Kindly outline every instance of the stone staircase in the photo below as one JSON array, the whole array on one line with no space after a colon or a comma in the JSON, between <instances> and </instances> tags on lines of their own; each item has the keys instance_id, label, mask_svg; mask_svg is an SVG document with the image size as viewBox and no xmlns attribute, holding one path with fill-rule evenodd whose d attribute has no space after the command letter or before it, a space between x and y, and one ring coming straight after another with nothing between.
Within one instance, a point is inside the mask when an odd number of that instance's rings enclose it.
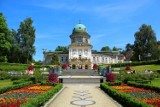
<instances>
[{"instance_id":1,"label":"stone staircase","mask_svg":"<svg viewBox=\"0 0 160 107\"><path fill-rule=\"evenodd\" d=\"M69 70L65 70L62 74L62 76L99 76L99 74L93 70L89 70L79 69L67 69Z\"/></svg>"},{"instance_id":2,"label":"stone staircase","mask_svg":"<svg viewBox=\"0 0 160 107\"><path fill-rule=\"evenodd\" d=\"M103 77L99 76L99 74L93 70L89 70L77 69L71 70L73 69L68 69L70 70L65 70L62 74L61 79L62 83L67 84L98 84L104 80L100 78L102 78Z\"/></svg>"}]
</instances>

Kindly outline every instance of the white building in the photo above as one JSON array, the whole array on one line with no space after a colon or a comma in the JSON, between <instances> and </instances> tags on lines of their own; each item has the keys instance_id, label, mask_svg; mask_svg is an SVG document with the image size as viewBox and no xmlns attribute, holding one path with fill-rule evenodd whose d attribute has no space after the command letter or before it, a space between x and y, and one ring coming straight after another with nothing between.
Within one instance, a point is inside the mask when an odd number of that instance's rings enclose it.
<instances>
[{"instance_id":1,"label":"white building","mask_svg":"<svg viewBox=\"0 0 160 107\"><path fill-rule=\"evenodd\" d=\"M45 62L46 64L50 64L52 59L52 56L56 53L58 54L58 57L61 64L67 64L73 69L92 69L93 64L111 64L121 62L119 61L123 62L123 58L118 57L118 51L100 52L92 52L92 47L93 47L90 43L90 37L92 37L88 34L87 29L83 24L77 24L74 28L72 34L70 35L71 43L68 47L69 47L69 52L48 52L44 52Z\"/></svg>"}]
</instances>

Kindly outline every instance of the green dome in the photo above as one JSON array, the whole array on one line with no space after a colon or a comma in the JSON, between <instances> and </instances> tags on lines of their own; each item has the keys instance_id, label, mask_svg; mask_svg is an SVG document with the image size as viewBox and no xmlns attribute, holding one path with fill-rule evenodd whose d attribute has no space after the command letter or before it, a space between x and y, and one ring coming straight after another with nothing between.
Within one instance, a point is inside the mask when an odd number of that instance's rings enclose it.
<instances>
[{"instance_id":1,"label":"green dome","mask_svg":"<svg viewBox=\"0 0 160 107\"><path fill-rule=\"evenodd\" d=\"M86 27L82 24L79 24L75 25L75 26L73 30L73 32L87 32L87 31Z\"/></svg>"}]
</instances>

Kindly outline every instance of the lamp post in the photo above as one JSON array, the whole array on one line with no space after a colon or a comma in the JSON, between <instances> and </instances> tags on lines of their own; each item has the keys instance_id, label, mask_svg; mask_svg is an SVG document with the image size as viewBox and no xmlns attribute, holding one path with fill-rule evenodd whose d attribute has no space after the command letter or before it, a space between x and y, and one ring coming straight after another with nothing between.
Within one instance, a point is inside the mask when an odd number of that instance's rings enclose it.
<instances>
[{"instance_id":1,"label":"lamp post","mask_svg":"<svg viewBox=\"0 0 160 107\"><path fill-rule=\"evenodd\" d=\"M41 49L43 50L44 57L43 58L43 71L42 76L42 80L44 80L44 72L45 60L45 53L47 49L45 48Z\"/></svg>"}]
</instances>

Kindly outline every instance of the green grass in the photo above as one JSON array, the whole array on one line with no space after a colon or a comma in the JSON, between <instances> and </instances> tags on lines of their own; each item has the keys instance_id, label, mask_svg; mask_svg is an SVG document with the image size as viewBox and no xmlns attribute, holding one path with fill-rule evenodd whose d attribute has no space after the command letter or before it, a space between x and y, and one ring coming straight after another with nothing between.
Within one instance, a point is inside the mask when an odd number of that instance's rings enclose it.
<instances>
[{"instance_id":1,"label":"green grass","mask_svg":"<svg viewBox=\"0 0 160 107\"><path fill-rule=\"evenodd\" d=\"M12 86L13 84L14 83L10 80L0 80L0 88L9 87L7 86Z\"/></svg>"},{"instance_id":2,"label":"green grass","mask_svg":"<svg viewBox=\"0 0 160 107\"><path fill-rule=\"evenodd\" d=\"M132 71L133 70L137 70L135 71L140 72L147 70L155 71L160 70L160 65L141 65L139 66L131 66ZM122 70L125 70L125 67L122 67Z\"/></svg>"},{"instance_id":3,"label":"green grass","mask_svg":"<svg viewBox=\"0 0 160 107\"><path fill-rule=\"evenodd\" d=\"M155 86L160 87L160 78L157 78L151 81L151 85Z\"/></svg>"}]
</instances>

